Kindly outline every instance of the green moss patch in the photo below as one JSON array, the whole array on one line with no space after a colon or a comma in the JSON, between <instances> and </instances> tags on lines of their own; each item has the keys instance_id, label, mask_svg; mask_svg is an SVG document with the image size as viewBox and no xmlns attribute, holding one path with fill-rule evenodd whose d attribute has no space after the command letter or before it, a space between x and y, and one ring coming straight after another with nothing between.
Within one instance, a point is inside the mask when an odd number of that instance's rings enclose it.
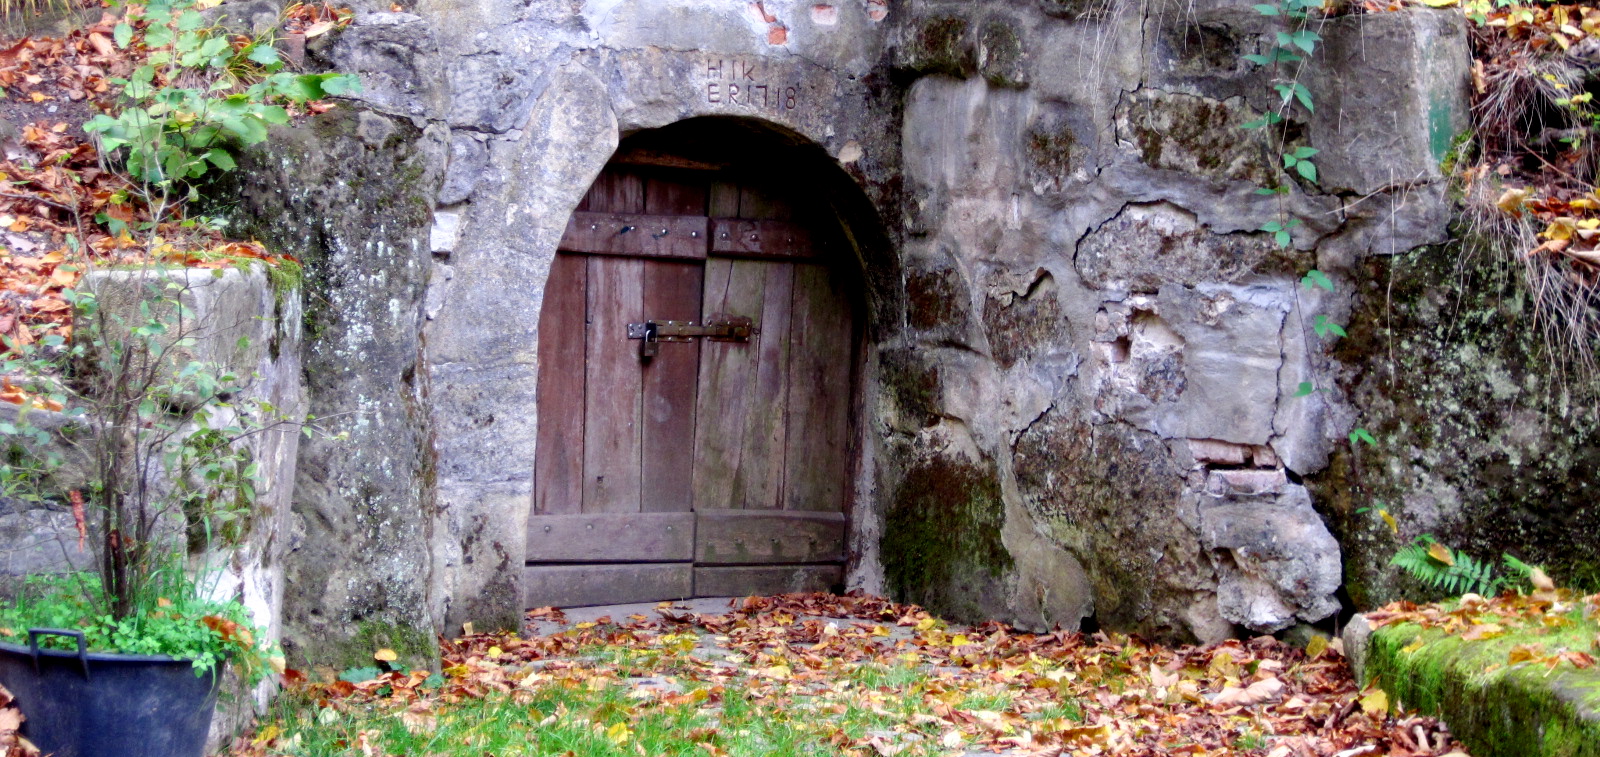
<instances>
[{"instance_id":1,"label":"green moss patch","mask_svg":"<svg viewBox=\"0 0 1600 757\"><path fill-rule=\"evenodd\" d=\"M1012 566L1012 560L1001 541L1004 509L997 475L992 465L981 465L941 456L931 456L911 466L889 506L882 551L888 581L896 596L953 617L982 619L986 591Z\"/></svg>"},{"instance_id":2,"label":"green moss patch","mask_svg":"<svg viewBox=\"0 0 1600 757\"><path fill-rule=\"evenodd\" d=\"M308 661L315 663L324 663L336 670L365 667L374 665L374 654L383 649L393 649L399 661L412 668L435 669L439 666L437 641L429 631L407 625L376 620L359 621L354 633L346 640L324 642L322 659Z\"/></svg>"},{"instance_id":3,"label":"green moss patch","mask_svg":"<svg viewBox=\"0 0 1600 757\"><path fill-rule=\"evenodd\" d=\"M1539 626L1516 629L1506 635L1470 641L1441 629L1405 623L1382 627L1372 634L1367 673L1400 704L1442 718L1476 757L1600 757L1600 668L1581 669L1556 658L1561 651L1590 651L1600 631L1593 620L1583 620L1578 610L1567 616L1574 624L1553 629ZM1513 651L1531 649L1537 658L1512 664Z\"/></svg>"}]
</instances>

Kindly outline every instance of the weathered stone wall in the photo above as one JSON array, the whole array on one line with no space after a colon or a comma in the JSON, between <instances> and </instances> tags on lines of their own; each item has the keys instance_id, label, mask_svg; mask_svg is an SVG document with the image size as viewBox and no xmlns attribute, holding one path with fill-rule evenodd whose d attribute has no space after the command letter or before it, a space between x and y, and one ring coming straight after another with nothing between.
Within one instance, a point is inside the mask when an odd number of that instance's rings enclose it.
<instances>
[{"instance_id":1,"label":"weathered stone wall","mask_svg":"<svg viewBox=\"0 0 1600 757\"><path fill-rule=\"evenodd\" d=\"M1600 421L1595 383L1563 360L1562 351L1574 349L1564 333L1547 333L1535 316L1535 304L1523 263L1471 233L1458 242L1367 261L1360 276L1362 295L1348 342L1339 349L1362 421L1384 443L1338 451L1326 471L1311 482L1312 491L1350 557L1344 572L1350 598L1363 609L1427 592L1386 563L1396 549L1425 533L1476 557L1497 563L1504 552L1545 568L1560 585L1600 591L1600 505L1594 495L1600 452L1594 436ZM1397 523L1392 531L1378 511L1387 510Z\"/></svg>"},{"instance_id":2,"label":"weathered stone wall","mask_svg":"<svg viewBox=\"0 0 1600 757\"><path fill-rule=\"evenodd\" d=\"M1341 552L1299 480L1322 470L1353 417L1342 393L1289 399L1300 381L1328 375L1328 358L1306 323L1317 312L1343 322L1351 300L1350 269L1359 259L1443 240L1448 212L1437 162L1464 121L1466 47L1459 17L1427 12L1338 18L1322 27L1326 51L1307 68L1319 114L1301 130L1321 151L1321 188L1288 178L1258 133L1240 128L1273 104L1266 75L1241 61L1271 30L1248 6L1149 3L1099 6L918 3L898 18L890 57L906 84L902 225L908 327L882 355L890 430L884 488L959 487L967 519L947 519L915 498L889 496L883 556L890 588L958 615L996 614L1041 625L1093 616L1101 624L1173 638L1215 639L1242 627L1268 632L1335 613ZM926 556L892 546L897 516L972 536L998 535L1003 549L974 549L952 536L938 587L927 589ZM1254 195L1256 186L1290 186L1283 205L1306 222L1286 251L1255 230L1278 215L1277 199ZM1299 273L1314 266L1335 275L1339 294L1297 291ZM1028 567L1049 562L1069 568L1030 576Z\"/></svg>"},{"instance_id":3,"label":"weathered stone wall","mask_svg":"<svg viewBox=\"0 0 1600 757\"><path fill-rule=\"evenodd\" d=\"M851 526L851 585L925 603L960 617L994 616L1037 627L1086 619L1174 638L1218 638L1240 626L1267 632L1335 611L1341 552L1300 482L1323 471L1355 415L1343 390L1289 400L1298 383L1339 367L1306 325L1312 313L1346 321L1366 258L1444 241L1448 207L1437 162L1465 121L1466 47L1459 15L1425 10L1331 19L1307 82L1320 107L1294 134L1321 149L1322 187L1292 180L1263 140L1239 126L1275 103L1268 76L1240 60L1274 30L1246 3L933 2L422 0L403 13L365 7L348 30L312 41L312 61L363 74L365 93L250 163L246 210L278 245L308 261L308 384L313 408L353 434L350 442L304 446L295 509L305 531L291 560L290 626L330 662L398 624L418 636L471 620L480 627L515 624L535 447L538 316L546 274L568 217L623 135L699 117L733 117L766 129L772 151L748 157L774 173L807 172L839 180L868 305L859 468ZM1287 251L1256 230L1283 208L1305 220ZM1298 290L1298 276L1313 265L1335 277L1337 293ZM1262 198L1256 186L1281 183L1289 194Z\"/></svg>"},{"instance_id":4,"label":"weathered stone wall","mask_svg":"<svg viewBox=\"0 0 1600 757\"><path fill-rule=\"evenodd\" d=\"M374 648L392 647L414 661L431 660L440 596L431 581L438 513L434 503L434 461L420 325L429 262L424 239L443 164L444 142L438 132L370 112L335 110L299 128L279 130L270 150L245 156L240 169L251 177L240 197L245 229L302 261L306 277L303 328L306 403L319 431L300 443L285 566L288 585L283 597L286 650L297 664L313 662L341 665L370 660Z\"/></svg>"}]
</instances>

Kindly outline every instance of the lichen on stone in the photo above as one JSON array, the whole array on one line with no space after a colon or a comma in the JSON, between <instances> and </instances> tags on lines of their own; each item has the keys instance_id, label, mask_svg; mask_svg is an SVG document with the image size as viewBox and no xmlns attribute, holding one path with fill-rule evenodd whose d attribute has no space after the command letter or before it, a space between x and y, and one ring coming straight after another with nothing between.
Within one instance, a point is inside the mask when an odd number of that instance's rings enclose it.
<instances>
[{"instance_id":1,"label":"lichen on stone","mask_svg":"<svg viewBox=\"0 0 1600 757\"><path fill-rule=\"evenodd\" d=\"M969 35L970 22L959 15L937 15L918 20L911 25L898 51L896 62L899 69L917 74L942 74L965 78L973 74L977 65L976 51Z\"/></svg>"},{"instance_id":2,"label":"lichen on stone","mask_svg":"<svg viewBox=\"0 0 1600 757\"><path fill-rule=\"evenodd\" d=\"M1280 176L1256 132L1243 128L1244 123L1258 117L1240 98L1222 101L1185 93L1145 88L1124 96L1117 109L1116 120L1119 137L1133 144L1142 162L1154 168L1178 171L1216 181L1240 181L1262 186L1275 186Z\"/></svg>"},{"instance_id":3,"label":"lichen on stone","mask_svg":"<svg viewBox=\"0 0 1600 757\"><path fill-rule=\"evenodd\" d=\"M1358 279L1363 283L1346 337L1337 343L1333 356L1356 371L1350 383L1351 402L1362 410L1361 423L1382 443L1355 450L1341 445L1325 471L1308 479L1314 498L1346 551L1346 586L1357 607L1366 609L1400 598L1426 598L1432 594L1388 564L1397 547L1424 533L1479 558L1498 563L1502 552L1545 567L1560 583L1593 590L1600 570L1600 507L1593 493L1600 484L1600 420L1593 386L1565 381L1552 368L1551 346L1537 326L1520 263L1497 255L1483 240L1464 234L1459 242L1366 261ZM1377 513L1382 509L1397 519L1398 533L1393 533Z\"/></svg>"}]
</instances>

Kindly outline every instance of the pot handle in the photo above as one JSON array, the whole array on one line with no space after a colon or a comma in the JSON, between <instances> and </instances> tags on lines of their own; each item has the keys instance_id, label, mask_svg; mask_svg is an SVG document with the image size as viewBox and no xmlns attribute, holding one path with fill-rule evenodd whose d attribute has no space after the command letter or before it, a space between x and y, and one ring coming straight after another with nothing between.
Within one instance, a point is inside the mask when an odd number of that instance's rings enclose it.
<instances>
[{"instance_id":1,"label":"pot handle","mask_svg":"<svg viewBox=\"0 0 1600 757\"><path fill-rule=\"evenodd\" d=\"M77 653L85 679L88 680L90 676L86 650L86 641L84 633L78 630L39 628L33 628L28 631L29 645L34 665L36 675L39 674L39 636L53 635L74 638L77 643Z\"/></svg>"}]
</instances>

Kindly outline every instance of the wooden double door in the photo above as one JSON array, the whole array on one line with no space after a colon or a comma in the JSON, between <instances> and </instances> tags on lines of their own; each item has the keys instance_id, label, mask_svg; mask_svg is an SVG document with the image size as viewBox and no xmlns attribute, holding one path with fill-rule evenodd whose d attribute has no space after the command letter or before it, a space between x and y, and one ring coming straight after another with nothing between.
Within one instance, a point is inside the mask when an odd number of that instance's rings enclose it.
<instances>
[{"instance_id":1,"label":"wooden double door","mask_svg":"<svg viewBox=\"0 0 1600 757\"><path fill-rule=\"evenodd\" d=\"M845 510L852 479L851 420L857 333L852 300L836 273L826 216L806 211L808 198L713 172L613 165L600 176L570 221L548 280L541 318L538 447L525 579L527 606L567 606L826 589L842 581L846 528Z\"/></svg>"}]
</instances>

